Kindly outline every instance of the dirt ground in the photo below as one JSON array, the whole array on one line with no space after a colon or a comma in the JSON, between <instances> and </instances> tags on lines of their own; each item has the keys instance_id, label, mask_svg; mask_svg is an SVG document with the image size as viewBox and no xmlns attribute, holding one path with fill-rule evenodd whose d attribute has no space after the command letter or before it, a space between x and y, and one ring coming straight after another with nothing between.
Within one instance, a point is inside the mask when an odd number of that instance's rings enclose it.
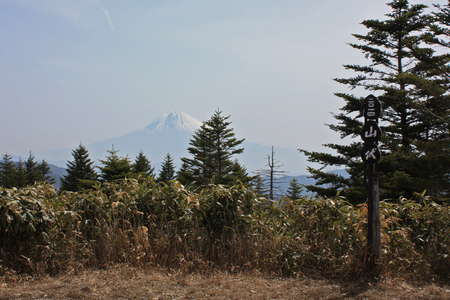
<instances>
[{"instance_id":1,"label":"dirt ground","mask_svg":"<svg viewBox=\"0 0 450 300\"><path fill-rule=\"evenodd\" d=\"M0 300L52 300L75 299L97 300L124 299L149 300L196 299L323 299L333 299L337 300L352 299L370 300L375 299L450 299L450 287L433 285L419 286L414 286L402 281L396 281L382 282L375 286L358 283L338 283L320 280L272 278L255 274L230 274L218 273L206 275L168 273L164 271L153 269L142 270L123 266L117 266L107 270L83 271L76 275L65 275L53 278L49 277L37 279L0 279Z\"/></svg>"}]
</instances>

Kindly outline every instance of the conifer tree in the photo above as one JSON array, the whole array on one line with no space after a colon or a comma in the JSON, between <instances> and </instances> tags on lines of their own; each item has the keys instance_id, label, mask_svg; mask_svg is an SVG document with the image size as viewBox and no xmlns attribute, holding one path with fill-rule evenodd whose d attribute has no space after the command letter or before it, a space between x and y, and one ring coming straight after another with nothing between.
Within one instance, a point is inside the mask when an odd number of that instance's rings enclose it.
<instances>
[{"instance_id":1,"label":"conifer tree","mask_svg":"<svg viewBox=\"0 0 450 300\"><path fill-rule=\"evenodd\" d=\"M424 190L436 199L445 200L450 200L450 50L450 11L449 4L441 6L435 5L436 10L432 13L428 27L422 35L425 44L411 49L414 56L419 62L414 73L404 74L403 79L414 87L417 107L419 112L418 117L421 121L416 126L418 135L413 144L416 156L414 177L418 179L415 183L419 189Z\"/></svg>"},{"instance_id":2,"label":"conifer tree","mask_svg":"<svg viewBox=\"0 0 450 300\"><path fill-rule=\"evenodd\" d=\"M104 165L99 167L100 171L100 176L102 181L113 181L126 178L132 176L132 167L130 162L127 157L120 157L117 153L119 152L113 148L108 151L108 155L105 160L99 161Z\"/></svg>"},{"instance_id":3,"label":"conifer tree","mask_svg":"<svg viewBox=\"0 0 450 300\"><path fill-rule=\"evenodd\" d=\"M39 165L36 161L34 157L31 152L30 152L28 157L24 164L26 176L26 185L32 185L36 182L42 180L42 174L40 168L39 170Z\"/></svg>"},{"instance_id":4,"label":"conifer tree","mask_svg":"<svg viewBox=\"0 0 450 300\"><path fill-rule=\"evenodd\" d=\"M262 176L258 174L259 175L254 176L253 180L252 181L252 188L255 193L260 197L265 197L267 192L266 188L265 190L265 185L264 180Z\"/></svg>"},{"instance_id":5,"label":"conifer tree","mask_svg":"<svg viewBox=\"0 0 450 300\"><path fill-rule=\"evenodd\" d=\"M133 165L133 172L136 174L140 174L146 176L154 176L154 170L152 167L150 162L142 151L137 155L137 156Z\"/></svg>"},{"instance_id":6,"label":"conifer tree","mask_svg":"<svg viewBox=\"0 0 450 300\"><path fill-rule=\"evenodd\" d=\"M72 154L73 160L67 162L67 175L62 178L61 181L62 184L61 189L63 190L76 192L89 187L97 181L97 175L94 168L94 163L89 157L88 150L84 146L80 144L76 149L72 150Z\"/></svg>"},{"instance_id":7,"label":"conifer tree","mask_svg":"<svg viewBox=\"0 0 450 300\"><path fill-rule=\"evenodd\" d=\"M249 175L246 168L240 164L236 159L233 163L231 170L230 175L226 177L226 182L225 180L224 184L229 185L242 184L246 186L250 186L252 181L254 177Z\"/></svg>"},{"instance_id":8,"label":"conifer tree","mask_svg":"<svg viewBox=\"0 0 450 300\"><path fill-rule=\"evenodd\" d=\"M291 199L293 200L298 199L301 197L302 187L298 182L294 176L290 182L287 192L286 196Z\"/></svg>"},{"instance_id":9,"label":"conifer tree","mask_svg":"<svg viewBox=\"0 0 450 300\"><path fill-rule=\"evenodd\" d=\"M12 160L12 156L8 154L5 153L2 158L2 161L0 161L0 186L8 188L11 188L17 186L16 178L16 174L17 172L15 164Z\"/></svg>"},{"instance_id":10,"label":"conifer tree","mask_svg":"<svg viewBox=\"0 0 450 300\"><path fill-rule=\"evenodd\" d=\"M359 44L349 44L370 59L368 65L344 65L346 69L354 72L355 76L350 78L336 79L336 81L353 89L357 88L368 91L364 94L376 92L384 104L384 113L381 121L383 136L381 143L382 159L379 164L381 198L396 198L400 196L409 196L426 188L426 184L422 184L421 173L417 164L421 155L416 143L424 133L424 106L427 106L427 99L410 79L420 75L421 61L418 56L418 49L422 54L433 52L429 49L423 49L425 38L423 34L430 25L431 18L424 13L425 5L410 5L407 0L395 0L388 3L390 10L385 20L367 20L361 23L369 30L366 35L354 34ZM364 167L360 158L362 144L359 140L359 135L362 130L362 122L356 118L364 98L348 93L335 94L346 103L335 117L339 123L328 126L343 137L358 138L347 145L333 144L325 144L337 154L303 151L310 162L319 163L326 167L345 167L350 176L346 178L341 175L327 172L320 168L308 168L317 184L307 186L308 190L315 192L322 196L333 196L339 193L354 203L364 202L366 197L364 175Z\"/></svg>"},{"instance_id":11,"label":"conifer tree","mask_svg":"<svg viewBox=\"0 0 450 300\"><path fill-rule=\"evenodd\" d=\"M164 159L162 163L160 172L158 177L158 181L161 182L168 182L175 179L175 169L172 157L168 154L167 154Z\"/></svg>"},{"instance_id":12,"label":"conifer tree","mask_svg":"<svg viewBox=\"0 0 450 300\"><path fill-rule=\"evenodd\" d=\"M180 168L177 173L176 178L179 182L186 186L192 183L193 177L193 170L189 167L187 163L183 162Z\"/></svg>"},{"instance_id":13,"label":"conifer tree","mask_svg":"<svg viewBox=\"0 0 450 300\"><path fill-rule=\"evenodd\" d=\"M229 184L232 176L234 164L232 159L234 155L242 153L244 149L240 147L245 139L236 139L233 129L230 127L231 123L229 120L230 116L223 116L221 111L216 111L210 119L202 124L202 125L194 134L190 142L190 146L188 150L192 157L190 158L182 158L186 170L190 170L184 174L189 176L188 182L196 186L203 186L211 183L216 184Z\"/></svg>"},{"instance_id":14,"label":"conifer tree","mask_svg":"<svg viewBox=\"0 0 450 300\"><path fill-rule=\"evenodd\" d=\"M21 160L19 160L16 166L15 186L16 187L18 188L23 187L27 185L27 176L25 166L23 161Z\"/></svg>"},{"instance_id":15,"label":"conifer tree","mask_svg":"<svg viewBox=\"0 0 450 300\"><path fill-rule=\"evenodd\" d=\"M39 163L35 159L31 152L28 157L23 166L24 167L25 175L24 185L18 184L16 185L21 186L32 185L38 182L47 182L53 184L54 180L50 173L50 168L47 162L43 160ZM18 176L22 177L22 173ZM19 173L21 173L21 169L20 171Z\"/></svg>"},{"instance_id":16,"label":"conifer tree","mask_svg":"<svg viewBox=\"0 0 450 300\"><path fill-rule=\"evenodd\" d=\"M50 175L51 170L48 164L45 160L43 160L37 165L38 173L38 179L37 181L43 182L47 182L51 184L53 184L55 183L55 179Z\"/></svg>"}]
</instances>

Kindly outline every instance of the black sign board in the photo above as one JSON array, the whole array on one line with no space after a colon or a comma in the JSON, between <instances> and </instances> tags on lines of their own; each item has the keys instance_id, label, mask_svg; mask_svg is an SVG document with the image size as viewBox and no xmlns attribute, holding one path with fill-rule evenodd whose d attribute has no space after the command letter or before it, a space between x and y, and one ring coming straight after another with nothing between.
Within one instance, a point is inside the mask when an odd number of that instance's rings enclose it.
<instances>
[{"instance_id":1,"label":"black sign board","mask_svg":"<svg viewBox=\"0 0 450 300\"><path fill-rule=\"evenodd\" d=\"M376 119L380 117L381 116L382 108L381 103L378 99L378 98L372 95L368 95L365 99L363 107L363 114L366 119Z\"/></svg>"},{"instance_id":2,"label":"black sign board","mask_svg":"<svg viewBox=\"0 0 450 300\"><path fill-rule=\"evenodd\" d=\"M378 143L382 134L380 129L378 125L378 120L381 115L382 111L382 107L381 103L378 98L373 95L369 95L364 99L363 108L363 113L365 120L361 134L361 137L364 142L364 147L362 151L361 156L364 162L371 164L377 162L380 158L380 151L378 147Z\"/></svg>"}]
</instances>

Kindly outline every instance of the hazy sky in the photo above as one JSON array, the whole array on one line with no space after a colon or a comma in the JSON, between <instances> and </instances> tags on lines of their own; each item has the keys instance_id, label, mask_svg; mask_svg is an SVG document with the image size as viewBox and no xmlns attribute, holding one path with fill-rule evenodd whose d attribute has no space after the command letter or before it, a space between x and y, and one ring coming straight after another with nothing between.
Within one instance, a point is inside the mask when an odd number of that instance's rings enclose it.
<instances>
[{"instance_id":1,"label":"hazy sky","mask_svg":"<svg viewBox=\"0 0 450 300\"><path fill-rule=\"evenodd\" d=\"M323 124L333 122L331 115L342 104L332 93L346 90L331 80L344 74L342 64L363 62L360 54L346 44L352 41L351 33L363 33L362 19L382 17L386 10L385 1L377 0L308 0L225 0L0 0L0 152L24 153L31 149L35 152L75 146L81 141L86 144L126 133L145 126L164 112L184 111L201 120L206 120L217 107L231 115L238 136L264 144L319 149L321 144L335 141L339 138Z\"/></svg>"}]
</instances>

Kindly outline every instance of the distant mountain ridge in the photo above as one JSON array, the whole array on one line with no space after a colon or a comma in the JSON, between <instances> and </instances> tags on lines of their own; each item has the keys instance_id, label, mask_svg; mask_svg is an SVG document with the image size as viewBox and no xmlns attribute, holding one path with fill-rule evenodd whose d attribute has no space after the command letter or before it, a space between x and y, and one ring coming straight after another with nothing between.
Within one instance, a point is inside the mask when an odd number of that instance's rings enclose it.
<instances>
[{"instance_id":1,"label":"distant mountain ridge","mask_svg":"<svg viewBox=\"0 0 450 300\"><path fill-rule=\"evenodd\" d=\"M187 151L191 137L195 130L201 126L202 122L183 112L173 112L164 115L154 120L145 127L121 136L108 139L87 145L91 158L97 162L101 159L104 159L108 151L113 147L118 150L120 155L127 155L132 161L140 151L143 151L150 160L155 169L158 170L164 156L168 153L173 157L178 168L180 165L180 158L189 155ZM267 157L271 150L271 146L258 144L250 141L246 139L243 145L245 149L243 153L235 157L248 169L249 173L253 174L258 170L265 168ZM287 148L275 147L276 159L281 162L285 171L290 174L298 174L305 173L305 161L302 155L295 147ZM63 149L48 152L37 156L61 167L66 165L67 160L71 160L71 149ZM237 138L244 138L235 130Z\"/></svg>"},{"instance_id":2,"label":"distant mountain ridge","mask_svg":"<svg viewBox=\"0 0 450 300\"><path fill-rule=\"evenodd\" d=\"M297 176L283 176L279 178L278 192L280 196L286 195L290 183L293 178L297 180L299 184L304 185L314 185L316 184L316 180L310 177L310 175L301 175ZM338 170L333 170L329 172L335 174L345 177L343 178L348 178L349 176L348 172L344 169L336 169ZM302 192L302 195L307 196L313 196L313 193L309 192L304 189Z\"/></svg>"},{"instance_id":3,"label":"distant mountain ridge","mask_svg":"<svg viewBox=\"0 0 450 300\"><path fill-rule=\"evenodd\" d=\"M155 119L146 126L124 135L85 145L89 151L91 159L95 161L96 165L100 165L99 160L104 159L108 151L113 147L118 150L120 155L126 155L132 161L139 152L143 151L150 160L153 167L158 171L163 158L167 153L171 154L177 167L180 167L180 157L189 156L187 149L193 134L203 123L184 112L172 112ZM314 180L305 175L291 176L295 174L306 174L305 160L302 154L294 147L290 148L275 147L275 159L281 163L281 170L286 171L286 176L280 178L279 193L284 195L292 178L296 177L300 184L314 184ZM271 146L252 142L246 139L243 144L244 152L236 157L247 169L250 175L255 175L259 170L266 169L267 158L271 150ZM44 159L49 163L51 170L51 176L55 178L56 186L60 187L60 178L66 174L65 168L68 160L72 160L71 149L61 149L34 155L40 159ZM236 136L241 139L239 132L235 130ZM341 171L346 175L345 170L337 170L336 173Z\"/></svg>"},{"instance_id":4,"label":"distant mountain ridge","mask_svg":"<svg viewBox=\"0 0 450 300\"><path fill-rule=\"evenodd\" d=\"M52 164L49 164L50 171L50 175L55 181L55 186L58 190L61 186L61 179L65 176L67 175L67 170L64 168L62 168Z\"/></svg>"}]
</instances>

